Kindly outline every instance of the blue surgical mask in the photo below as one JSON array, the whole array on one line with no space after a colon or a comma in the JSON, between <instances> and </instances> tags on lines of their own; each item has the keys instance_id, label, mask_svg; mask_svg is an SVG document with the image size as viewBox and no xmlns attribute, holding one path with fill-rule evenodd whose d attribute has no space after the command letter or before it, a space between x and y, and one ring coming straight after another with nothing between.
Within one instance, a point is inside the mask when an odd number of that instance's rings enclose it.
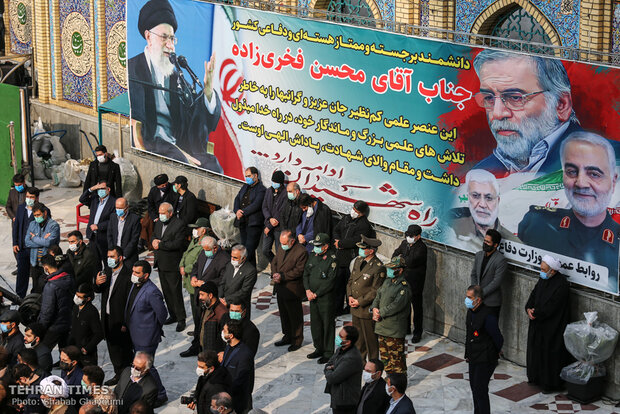
<instances>
[{"instance_id":1,"label":"blue surgical mask","mask_svg":"<svg viewBox=\"0 0 620 414\"><path fill-rule=\"evenodd\" d=\"M342 340L340 336L338 335L336 335L335 338L335 344L336 348L341 347L342 345Z\"/></svg>"},{"instance_id":2,"label":"blue surgical mask","mask_svg":"<svg viewBox=\"0 0 620 414\"><path fill-rule=\"evenodd\" d=\"M25 201L26 205L30 207L34 206L35 200L30 198L26 198Z\"/></svg>"},{"instance_id":3,"label":"blue surgical mask","mask_svg":"<svg viewBox=\"0 0 620 414\"><path fill-rule=\"evenodd\" d=\"M391 268L386 268L386 272L387 278L394 278L395 276L395 269Z\"/></svg>"},{"instance_id":4,"label":"blue surgical mask","mask_svg":"<svg viewBox=\"0 0 620 414\"><path fill-rule=\"evenodd\" d=\"M20 193L24 191L24 186L22 185L19 185L15 186L16 191L20 192Z\"/></svg>"},{"instance_id":5,"label":"blue surgical mask","mask_svg":"<svg viewBox=\"0 0 620 414\"><path fill-rule=\"evenodd\" d=\"M322 246L314 246L313 251L317 255L322 253Z\"/></svg>"},{"instance_id":6,"label":"blue surgical mask","mask_svg":"<svg viewBox=\"0 0 620 414\"><path fill-rule=\"evenodd\" d=\"M245 177L245 180L246 184L251 185L255 182L254 181L252 177Z\"/></svg>"},{"instance_id":7,"label":"blue surgical mask","mask_svg":"<svg viewBox=\"0 0 620 414\"><path fill-rule=\"evenodd\" d=\"M358 253L359 256L362 257L366 257L365 249L361 248L359 248Z\"/></svg>"},{"instance_id":8,"label":"blue surgical mask","mask_svg":"<svg viewBox=\"0 0 620 414\"><path fill-rule=\"evenodd\" d=\"M283 244L282 247L282 248L284 251L288 251L291 247L287 244Z\"/></svg>"},{"instance_id":9,"label":"blue surgical mask","mask_svg":"<svg viewBox=\"0 0 620 414\"><path fill-rule=\"evenodd\" d=\"M98 189L97 192L99 198L103 198L107 197L108 194L106 190L104 189Z\"/></svg>"},{"instance_id":10,"label":"blue surgical mask","mask_svg":"<svg viewBox=\"0 0 620 414\"><path fill-rule=\"evenodd\" d=\"M9 330L8 326L4 324L0 324L0 329L2 333L8 333L9 331Z\"/></svg>"},{"instance_id":11,"label":"blue surgical mask","mask_svg":"<svg viewBox=\"0 0 620 414\"><path fill-rule=\"evenodd\" d=\"M173 190L176 194L178 191L178 190L176 186L174 184L173 186Z\"/></svg>"},{"instance_id":12,"label":"blue surgical mask","mask_svg":"<svg viewBox=\"0 0 620 414\"><path fill-rule=\"evenodd\" d=\"M159 214L159 220L164 223L165 223L169 220L167 215L165 214Z\"/></svg>"},{"instance_id":13,"label":"blue surgical mask","mask_svg":"<svg viewBox=\"0 0 620 414\"><path fill-rule=\"evenodd\" d=\"M235 320L241 320L242 316L241 312L231 311L229 313L230 319Z\"/></svg>"},{"instance_id":14,"label":"blue surgical mask","mask_svg":"<svg viewBox=\"0 0 620 414\"><path fill-rule=\"evenodd\" d=\"M125 210L123 209L116 209L116 213L118 217L120 217L124 216L125 212Z\"/></svg>"},{"instance_id":15,"label":"blue surgical mask","mask_svg":"<svg viewBox=\"0 0 620 414\"><path fill-rule=\"evenodd\" d=\"M205 251L205 256L208 258L212 258L214 255L213 251L211 250L205 250L204 253Z\"/></svg>"},{"instance_id":16,"label":"blue surgical mask","mask_svg":"<svg viewBox=\"0 0 620 414\"><path fill-rule=\"evenodd\" d=\"M107 259L107 263L108 267L112 268L112 269L116 267L117 263L115 259L108 257Z\"/></svg>"},{"instance_id":17,"label":"blue surgical mask","mask_svg":"<svg viewBox=\"0 0 620 414\"><path fill-rule=\"evenodd\" d=\"M294 199L296 198L294 193L288 192L287 191L287 196L290 201L296 200Z\"/></svg>"},{"instance_id":18,"label":"blue surgical mask","mask_svg":"<svg viewBox=\"0 0 620 414\"><path fill-rule=\"evenodd\" d=\"M34 220L39 224L43 223L45 219L44 216L35 216Z\"/></svg>"},{"instance_id":19,"label":"blue surgical mask","mask_svg":"<svg viewBox=\"0 0 620 414\"><path fill-rule=\"evenodd\" d=\"M272 186L274 189L278 189L282 186L281 185L280 183L272 182Z\"/></svg>"},{"instance_id":20,"label":"blue surgical mask","mask_svg":"<svg viewBox=\"0 0 620 414\"><path fill-rule=\"evenodd\" d=\"M544 280L547 280L548 278L548 274L545 272L541 270L539 273L540 278Z\"/></svg>"},{"instance_id":21,"label":"blue surgical mask","mask_svg":"<svg viewBox=\"0 0 620 414\"><path fill-rule=\"evenodd\" d=\"M473 309L474 307L474 302L471 298L467 297L466 297L464 302L466 307L469 309Z\"/></svg>"}]
</instances>

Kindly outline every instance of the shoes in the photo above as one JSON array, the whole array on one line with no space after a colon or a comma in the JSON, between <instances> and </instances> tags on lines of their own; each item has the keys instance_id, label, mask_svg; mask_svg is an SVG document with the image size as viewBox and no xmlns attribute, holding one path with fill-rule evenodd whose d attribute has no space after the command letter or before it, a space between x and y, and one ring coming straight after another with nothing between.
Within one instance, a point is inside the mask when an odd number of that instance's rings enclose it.
<instances>
[{"instance_id":1,"label":"shoes","mask_svg":"<svg viewBox=\"0 0 620 414\"><path fill-rule=\"evenodd\" d=\"M291 344L290 340L287 339L283 337L282 339L274 343L275 346L278 347L282 346L289 345Z\"/></svg>"},{"instance_id":2,"label":"shoes","mask_svg":"<svg viewBox=\"0 0 620 414\"><path fill-rule=\"evenodd\" d=\"M168 402L168 397L163 397L165 398L160 398L155 401L153 408L158 408L162 406Z\"/></svg>"},{"instance_id":3,"label":"shoes","mask_svg":"<svg viewBox=\"0 0 620 414\"><path fill-rule=\"evenodd\" d=\"M412 343L415 344L420 342L421 340L421 335L413 335L412 339L411 340Z\"/></svg>"},{"instance_id":4,"label":"shoes","mask_svg":"<svg viewBox=\"0 0 620 414\"><path fill-rule=\"evenodd\" d=\"M186 322L184 320L177 322L176 330L177 332L181 332L185 330L186 328Z\"/></svg>"},{"instance_id":5,"label":"shoes","mask_svg":"<svg viewBox=\"0 0 620 414\"><path fill-rule=\"evenodd\" d=\"M17 275L17 270L18 269L14 270L11 274L13 275Z\"/></svg>"},{"instance_id":6,"label":"shoes","mask_svg":"<svg viewBox=\"0 0 620 414\"><path fill-rule=\"evenodd\" d=\"M182 352L178 355L183 358L189 357L196 356L199 354L199 350L196 348L191 347L185 351Z\"/></svg>"},{"instance_id":7,"label":"shoes","mask_svg":"<svg viewBox=\"0 0 620 414\"><path fill-rule=\"evenodd\" d=\"M322 356L322 353L315 350L315 351L307 355L307 358L310 359L314 359Z\"/></svg>"},{"instance_id":8,"label":"shoes","mask_svg":"<svg viewBox=\"0 0 620 414\"><path fill-rule=\"evenodd\" d=\"M170 325L177 321L171 317L168 317L164 323L164 325Z\"/></svg>"},{"instance_id":9,"label":"shoes","mask_svg":"<svg viewBox=\"0 0 620 414\"><path fill-rule=\"evenodd\" d=\"M301 347L301 345L291 345L287 348L288 352L293 352L299 350Z\"/></svg>"},{"instance_id":10,"label":"shoes","mask_svg":"<svg viewBox=\"0 0 620 414\"><path fill-rule=\"evenodd\" d=\"M320 364L326 364L329 360L330 359L326 357L322 357L318 359L317 363Z\"/></svg>"},{"instance_id":11,"label":"shoes","mask_svg":"<svg viewBox=\"0 0 620 414\"><path fill-rule=\"evenodd\" d=\"M109 380L104 383L105 386L113 386L117 384L119 379L117 376L114 376L113 378Z\"/></svg>"},{"instance_id":12,"label":"shoes","mask_svg":"<svg viewBox=\"0 0 620 414\"><path fill-rule=\"evenodd\" d=\"M194 336L194 331L188 331L187 334L189 336Z\"/></svg>"},{"instance_id":13,"label":"shoes","mask_svg":"<svg viewBox=\"0 0 620 414\"><path fill-rule=\"evenodd\" d=\"M349 306L345 306L344 308L337 311L336 316L340 316L351 313L350 312L350 308Z\"/></svg>"}]
</instances>

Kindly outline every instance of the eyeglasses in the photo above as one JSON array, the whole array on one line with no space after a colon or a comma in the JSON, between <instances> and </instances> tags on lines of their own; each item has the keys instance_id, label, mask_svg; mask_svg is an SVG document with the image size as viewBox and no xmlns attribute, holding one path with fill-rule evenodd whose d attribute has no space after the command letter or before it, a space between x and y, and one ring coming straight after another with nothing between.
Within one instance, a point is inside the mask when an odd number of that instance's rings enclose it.
<instances>
[{"instance_id":1,"label":"eyeglasses","mask_svg":"<svg viewBox=\"0 0 620 414\"><path fill-rule=\"evenodd\" d=\"M503 92L499 94L499 97L506 107L511 110L521 110L525 105L528 102L536 95L546 92L547 91L539 91L525 94L518 92ZM480 92L474 95L475 100L478 105L486 109L491 109L495 106L495 101L498 96L492 93L486 92Z\"/></svg>"},{"instance_id":2,"label":"eyeglasses","mask_svg":"<svg viewBox=\"0 0 620 414\"><path fill-rule=\"evenodd\" d=\"M173 45L176 45L178 41L178 38L173 35L172 36L166 35L162 35L154 32L150 30L148 30L151 34L155 35L163 39L164 43L167 43L168 41L172 42Z\"/></svg>"}]
</instances>

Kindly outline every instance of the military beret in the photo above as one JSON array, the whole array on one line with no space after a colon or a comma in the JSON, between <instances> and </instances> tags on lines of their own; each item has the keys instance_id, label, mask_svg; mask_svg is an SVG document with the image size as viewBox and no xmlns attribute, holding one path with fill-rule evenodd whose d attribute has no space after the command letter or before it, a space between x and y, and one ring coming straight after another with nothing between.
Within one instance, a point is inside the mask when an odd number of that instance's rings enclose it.
<instances>
[{"instance_id":1,"label":"military beret","mask_svg":"<svg viewBox=\"0 0 620 414\"><path fill-rule=\"evenodd\" d=\"M382 243L380 240L367 237L364 235L361 236L361 241L356 244L358 247L363 248L375 248L379 247Z\"/></svg>"},{"instance_id":2,"label":"military beret","mask_svg":"<svg viewBox=\"0 0 620 414\"><path fill-rule=\"evenodd\" d=\"M208 228L210 224L209 219L208 219L204 217L199 217L195 223L187 225L189 226L187 227L194 228Z\"/></svg>"},{"instance_id":3,"label":"military beret","mask_svg":"<svg viewBox=\"0 0 620 414\"><path fill-rule=\"evenodd\" d=\"M154 179L154 184L157 186L162 185L168 182L169 180L168 176L165 174L158 174Z\"/></svg>"},{"instance_id":4,"label":"military beret","mask_svg":"<svg viewBox=\"0 0 620 414\"><path fill-rule=\"evenodd\" d=\"M160 24L165 23L170 24L176 33L177 27L177 21L173 10L168 0L149 0L142 8L139 13L138 25L138 29L144 38L144 32L151 29Z\"/></svg>"}]
</instances>

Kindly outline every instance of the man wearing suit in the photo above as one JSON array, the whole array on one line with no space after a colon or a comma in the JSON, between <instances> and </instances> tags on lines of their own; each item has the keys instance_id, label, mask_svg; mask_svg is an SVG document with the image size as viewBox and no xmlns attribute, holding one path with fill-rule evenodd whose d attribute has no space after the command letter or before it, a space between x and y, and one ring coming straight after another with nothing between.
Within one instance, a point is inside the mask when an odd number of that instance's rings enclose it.
<instances>
[{"instance_id":1,"label":"man wearing suit","mask_svg":"<svg viewBox=\"0 0 620 414\"><path fill-rule=\"evenodd\" d=\"M39 201L40 190L35 187L30 187L25 192L25 202L18 205L15 214L12 229L13 251L16 255L17 263L16 293L22 298L26 296L28 285L28 281L30 269L30 249L27 248L24 243L29 224L35 219L32 210L32 206ZM48 210L48 216L51 217L51 214Z\"/></svg>"},{"instance_id":2,"label":"man wearing suit","mask_svg":"<svg viewBox=\"0 0 620 414\"><path fill-rule=\"evenodd\" d=\"M249 318L252 291L257 279L257 274L256 267L247 259L247 249L242 245L238 244L233 247L231 251L231 258L230 262L226 267L219 285L219 297L221 302L228 306L229 303L241 301L245 304L248 311Z\"/></svg>"},{"instance_id":3,"label":"man wearing suit","mask_svg":"<svg viewBox=\"0 0 620 414\"><path fill-rule=\"evenodd\" d=\"M73 230L67 236L69 247L66 253L73 269L73 273L77 287L83 283L87 283L92 285L97 273L101 268L101 263L97 256L89 246L84 242L82 233L78 230Z\"/></svg>"},{"instance_id":4,"label":"man wearing suit","mask_svg":"<svg viewBox=\"0 0 620 414\"><path fill-rule=\"evenodd\" d=\"M111 215L115 212L115 198L110 195L110 190L106 182L102 181L97 191L97 197L92 198L90 205L90 212L89 221L87 225L86 236L89 240L89 244L93 251L97 256L98 261L106 260L108 245L107 233ZM85 194L91 194L87 191L79 198L82 203Z\"/></svg>"},{"instance_id":5,"label":"man wearing suit","mask_svg":"<svg viewBox=\"0 0 620 414\"><path fill-rule=\"evenodd\" d=\"M262 211L262 204L265 196L266 190L260 181L256 167L250 167L245 170L245 178L246 184L244 184L235 198L233 210L236 215L235 225L239 228L241 240L241 242L247 249L248 260L254 265L256 265L256 257L255 252L262 234L264 217Z\"/></svg>"},{"instance_id":6,"label":"man wearing suit","mask_svg":"<svg viewBox=\"0 0 620 414\"><path fill-rule=\"evenodd\" d=\"M92 161L89 165L88 171L84 182L83 193L80 198L80 202L88 206L90 205L91 197L92 193L96 193L98 189L103 188L101 184L103 180L107 183L110 190L110 195L114 198L122 197L122 178L119 164L113 162L112 157L107 151L107 148L103 145L98 145L95 149L96 160Z\"/></svg>"},{"instance_id":7,"label":"man wearing suit","mask_svg":"<svg viewBox=\"0 0 620 414\"><path fill-rule=\"evenodd\" d=\"M385 391L391 396L386 414L414 414L416 413L411 400L405 393L407 386L407 375L404 373L389 373L386 378L386 386Z\"/></svg>"},{"instance_id":8,"label":"man wearing suit","mask_svg":"<svg viewBox=\"0 0 620 414\"><path fill-rule=\"evenodd\" d=\"M150 279L151 267L149 263L143 260L139 260L133 266L131 279L132 283L125 308L125 323L129 332L134 352L142 351L154 356L163 333L163 325L168 314L161 291L157 287ZM156 368L152 366L151 373L158 384L158 399L163 401L167 400L166 391L162 384Z\"/></svg>"},{"instance_id":9,"label":"man wearing suit","mask_svg":"<svg viewBox=\"0 0 620 414\"><path fill-rule=\"evenodd\" d=\"M507 262L504 256L497 249L501 240L501 235L497 230L489 229L485 235L483 246L483 250L476 253L473 267L471 273L471 285L477 285L481 286L486 306L491 309L495 316L499 318L500 309L502 300L501 287L502 282L507 272Z\"/></svg>"},{"instance_id":10,"label":"man wearing suit","mask_svg":"<svg viewBox=\"0 0 620 414\"><path fill-rule=\"evenodd\" d=\"M138 149L144 150L222 174L222 168L214 154L213 145L208 139L210 133L216 129L221 113L221 102L213 88L212 78L215 67L215 56L205 63L204 89L195 93L190 92L192 99L184 99L184 93L190 88L169 59L170 54L175 52L177 21L173 10L168 0L149 0L140 11L138 21L138 30L147 42L144 52L133 57L128 61L129 84L132 91L131 98L132 125L134 144Z\"/></svg>"},{"instance_id":11,"label":"man wearing suit","mask_svg":"<svg viewBox=\"0 0 620 414\"><path fill-rule=\"evenodd\" d=\"M135 356L131 367L126 367L123 371L115 388L114 393L119 401L118 414L130 413L130 408L137 400L143 400L149 407L153 408L156 404L158 389L157 382L152 374L153 358L149 353L138 351Z\"/></svg>"},{"instance_id":12,"label":"man wearing suit","mask_svg":"<svg viewBox=\"0 0 620 414\"><path fill-rule=\"evenodd\" d=\"M224 325L222 333L222 337L227 343L223 356L222 364L228 371L232 378L232 384L231 391L233 402L233 406L236 413L241 414L247 414L252 407L252 394L254 386L255 373L254 370L254 355L248 346L241 341L241 325L239 321L233 320Z\"/></svg>"},{"instance_id":13,"label":"man wearing suit","mask_svg":"<svg viewBox=\"0 0 620 414\"><path fill-rule=\"evenodd\" d=\"M124 262L130 267L138 260L138 242L140 231L140 221L139 217L128 209L128 204L126 199L122 197L115 200L115 214L111 214L107 234L107 243L108 249L112 249L117 246L120 246L125 256Z\"/></svg>"},{"instance_id":14,"label":"man wearing suit","mask_svg":"<svg viewBox=\"0 0 620 414\"><path fill-rule=\"evenodd\" d=\"M287 351L292 352L300 348L303 342L303 317L302 300L305 296L305 291L303 283L303 274L308 255L306 248L300 243L296 241L293 232L289 229L284 229L280 235L280 245L271 264L272 277L275 286L274 291L277 296L278 310L279 308L283 338L274 344L280 346L290 344Z\"/></svg>"},{"instance_id":15,"label":"man wearing suit","mask_svg":"<svg viewBox=\"0 0 620 414\"><path fill-rule=\"evenodd\" d=\"M168 182L168 176L165 174L158 174L153 180L155 185L151 187L147 197L147 206L148 214L141 218L141 223L140 246L152 249L150 245L150 241L152 237L154 223L158 221L159 212L159 207L162 202L168 202L172 204L174 201L174 193L172 189L172 185Z\"/></svg>"},{"instance_id":16,"label":"man wearing suit","mask_svg":"<svg viewBox=\"0 0 620 414\"><path fill-rule=\"evenodd\" d=\"M358 349L355 345L359 336L358 330L353 326L344 326L338 333L336 337L336 351L326 364L324 368L324 373L326 381L325 393L329 393L331 398L330 406L334 414L355 414L356 407L360 399L360 386L363 369L363 364L361 355Z\"/></svg>"},{"instance_id":17,"label":"man wearing suit","mask_svg":"<svg viewBox=\"0 0 620 414\"><path fill-rule=\"evenodd\" d=\"M7 214L14 223L17 212L18 206L25 202L26 189L25 184L25 178L23 174L17 174L12 177L13 187L9 191L7 198L6 207Z\"/></svg>"},{"instance_id":18,"label":"man wearing suit","mask_svg":"<svg viewBox=\"0 0 620 414\"><path fill-rule=\"evenodd\" d=\"M174 198L174 209L175 215L184 222L186 226L195 222L198 216L198 204L197 199L194 193L188 190L188 179L184 176L177 176L173 184L173 190L176 196Z\"/></svg>"},{"instance_id":19,"label":"man wearing suit","mask_svg":"<svg viewBox=\"0 0 620 414\"><path fill-rule=\"evenodd\" d=\"M164 324L171 324L177 321L176 332L182 332L186 326L186 313L183 300L181 284L181 276L178 265L187 246L186 233L186 227L183 221L173 215L174 210L170 203L162 203L159 208L159 220L155 224L152 243L155 254L155 266L159 271L160 280L164 296L170 315Z\"/></svg>"},{"instance_id":20,"label":"man wearing suit","mask_svg":"<svg viewBox=\"0 0 620 414\"><path fill-rule=\"evenodd\" d=\"M122 249L117 246L108 250L107 255L108 266L98 274L95 282L94 291L101 294L101 319L108 350L115 374L114 378L106 382L106 386L116 384L123 369L130 364L132 355L131 350L132 346L131 339L127 330L124 315L124 311L131 286L131 280L132 268L127 265L124 259Z\"/></svg>"},{"instance_id":21,"label":"man wearing suit","mask_svg":"<svg viewBox=\"0 0 620 414\"><path fill-rule=\"evenodd\" d=\"M385 413L389 404L390 396L385 391L386 382L382 377L384 366L383 362L378 359L372 359L366 363L362 375L362 379L364 383L361 392L360 399L355 414L366 414Z\"/></svg>"}]
</instances>

